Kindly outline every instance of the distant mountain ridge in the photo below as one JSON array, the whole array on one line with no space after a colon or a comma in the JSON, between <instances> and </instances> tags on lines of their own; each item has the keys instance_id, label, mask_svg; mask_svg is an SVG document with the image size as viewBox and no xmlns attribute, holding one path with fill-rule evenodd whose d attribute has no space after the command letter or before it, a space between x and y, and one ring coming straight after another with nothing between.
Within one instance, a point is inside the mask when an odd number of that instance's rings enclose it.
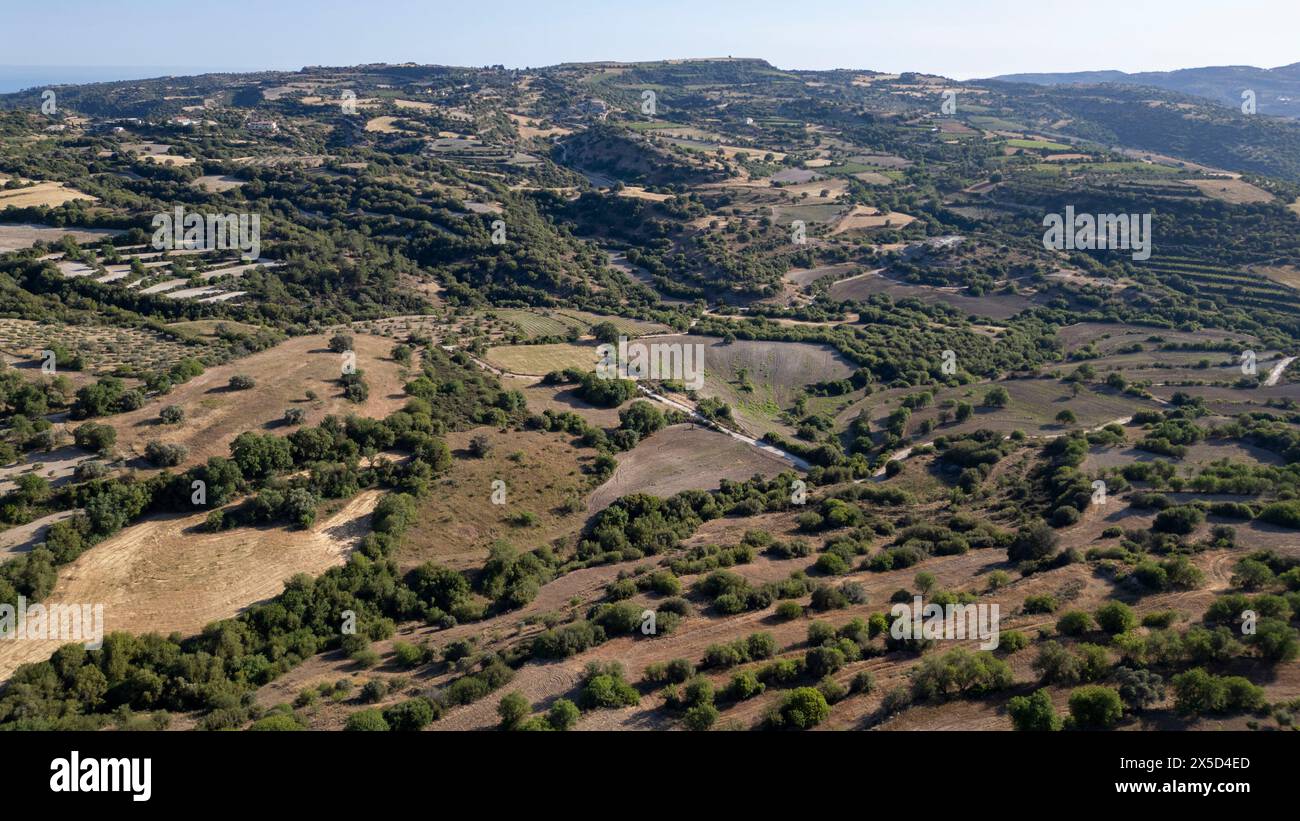
<instances>
[{"instance_id":1,"label":"distant mountain ridge","mask_svg":"<svg viewBox=\"0 0 1300 821\"><path fill-rule=\"evenodd\" d=\"M1244 91L1254 91L1257 113L1300 119L1300 62L1288 65L1267 69L1250 66L1218 66L1183 69L1172 71L1130 73L1112 70L1054 73L1025 73L1002 75L987 79L1043 85L1081 85L1112 84L1155 87L1201 97L1229 107L1241 108Z\"/></svg>"}]
</instances>

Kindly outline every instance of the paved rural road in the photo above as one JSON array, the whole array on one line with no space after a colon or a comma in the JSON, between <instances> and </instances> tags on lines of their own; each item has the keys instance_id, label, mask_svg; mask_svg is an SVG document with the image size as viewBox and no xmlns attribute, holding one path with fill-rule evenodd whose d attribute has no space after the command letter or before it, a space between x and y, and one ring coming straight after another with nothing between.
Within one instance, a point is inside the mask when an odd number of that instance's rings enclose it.
<instances>
[{"instance_id":1,"label":"paved rural road","mask_svg":"<svg viewBox=\"0 0 1300 821\"><path fill-rule=\"evenodd\" d=\"M1283 373L1291 363L1295 361L1297 357L1292 356L1284 358L1272 369L1263 386L1270 387L1275 386L1278 382Z\"/></svg>"}]
</instances>

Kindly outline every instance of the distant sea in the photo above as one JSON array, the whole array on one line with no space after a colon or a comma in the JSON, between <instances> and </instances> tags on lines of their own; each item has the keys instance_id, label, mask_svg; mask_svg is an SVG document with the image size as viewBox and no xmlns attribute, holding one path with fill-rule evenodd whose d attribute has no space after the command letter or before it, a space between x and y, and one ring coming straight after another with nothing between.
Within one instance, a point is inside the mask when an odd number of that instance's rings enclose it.
<instances>
[{"instance_id":1,"label":"distant sea","mask_svg":"<svg viewBox=\"0 0 1300 821\"><path fill-rule=\"evenodd\" d=\"M16 66L0 65L0 94L64 84L79 84L144 79L165 76L187 76L209 73L254 71L259 69L223 67L168 66Z\"/></svg>"}]
</instances>

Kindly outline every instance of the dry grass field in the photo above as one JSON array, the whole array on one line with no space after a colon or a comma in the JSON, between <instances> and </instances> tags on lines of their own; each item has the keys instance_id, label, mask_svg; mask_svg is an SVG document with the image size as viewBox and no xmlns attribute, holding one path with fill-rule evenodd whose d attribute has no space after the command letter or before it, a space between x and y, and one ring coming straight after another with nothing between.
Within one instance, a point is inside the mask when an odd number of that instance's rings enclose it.
<instances>
[{"instance_id":1,"label":"dry grass field","mask_svg":"<svg viewBox=\"0 0 1300 821\"><path fill-rule=\"evenodd\" d=\"M791 269L784 274L784 279L789 282L801 287L812 284L823 277L829 276L838 278L843 277L860 267L854 263L837 263L839 264L826 265L810 269Z\"/></svg>"},{"instance_id":2,"label":"dry grass field","mask_svg":"<svg viewBox=\"0 0 1300 821\"><path fill-rule=\"evenodd\" d=\"M243 528L213 534L200 529L208 512L154 517L129 527L92 548L59 572L59 580L45 604L103 603L105 633L120 630L138 634L148 632L193 634L212 621L234 616L244 608L277 595L290 577L299 572L315 576L340 563L369 530L369 517L380 497L380 491L365 491L331 512L323 511L311 529L299 531L276 528ZM8 677L18 665L46 658L62 644L58 641L0 642L0 680Z\"/></svg>"},{"instance_id":3,"label":"dry grass field","mask_svg":"<svg viewBox=\"0 0 1300 821\"><path fill-rule=\"evenodd\" d=\"M246 334L256 332L260 326L229 320L195 320L170 323L167 326L168 330L179 333L186 337L201 340L214 340L218 338L217 329L222 326L234 332Z\"/></svg>"},{"instance_id":4,"label":"dry grass field","mask_svg":"<svg viewBox=\"0 0 1300 821\"><path fill-rule=\"evenodd\" d=\"M358 405L345 399L338 383L342 362L341 355L327 350L328 335L298 337L238 361L215 367L137 410L103 419L118 431L118 449L130 456L141 456L148 440L184 445L189 451L184 465L197 464L214 455L227 456L229 443L247 429L288 433L281 421L288 407L300 408L307 412L306 424L317 424L326 414L345 415L350 413L381 418L405 404L403 369L388 357L394 343L381 337L354 336L358 370L363 371L371 392L367 401ZM186 417L180 425L162 425L157 419L162 406L178 405L185 409ZM237 392L228 388L229 379L238 373L254 377L256 387ZM308 390L315 391L319 398L310 402L304 397Z\"/></svg>"},{"instance_id":5,"label":"dry grass field","mask_svg":"<svg viewBox=\"0 0 1300 821\"><path fill-rule=\"evenodd\" d=\"M881 173L870 171L864 171L851 175L856 179L868 185L877 185L882 186L893 185L895 180Z\"/></svg>"},{"instance_id":6,"label":"dry grass field","mask_svg":"<svg viewBox=\"0 0 1300 821\"><path fill-rule=\"evenodd\" d=\"M1293 265L1269 265L1267 266L1253 266L1252 270L1262 274L1277 282L1293 289L1300 290L1300 269Z\"/></svg>"},{"instance_id":7,"label":"dry grass field","mask_svg":"<svg viewBox=\"0 0 1300 821\"><path fill-rule=\"evenodd\" d=\"M1269 202L1274 199L1273 195L1244 180L1233 178L1215 178L1213 179L1198 179L1184 180L1185 183L1195 188L1208 197L1232 204L1244 204Z\"/></svg>"},{"instance_id":8,"label":"dry grass field","mask_svg":"<svg viewBox=\"0 0 1300 821\"><path fill-rule=\"evenodd\" d=\"M382 116L369 119L364 127L367 132L388 134L395 133L409 133L404 130L394 125L398 118L391 116Z\"/></svg>"},{"instance_id":9,"label":"dry grass field","mask_svg":"<svg viewBox=\"0 0 1300 821\"><path fill-rule=\"evenodd\" d=\"M1068 353L1090 344L1103 354L1111 354L1119 348L1134 344L1141 344L1146 351L1153 353L1160 343L1150 339L1155 336L1168 343L1210 343L1236 339L1246 345L1250 340L1244 335L1226 331L1212 330L1186 331L1117 323L1081 322L1061 328L1056 335Z\"/></svg>"},{"instance_id":10,"label":"dry grass field","mask_svg":"<svg viewBox=\"0 0 1300 821\"><path fill-rule=\"evenodd\" d=\"M572 129L559 126L544 127L537 125L536 119L507 111L507 115L514 124L523 139L548 139L558 136L566 136L573 133Z\"/></svg>"},{"instance_id":11,"label":"dry grass field","mask_svg":"<svg viewBox=\"0 0 1300 821\"><path fill-rule=\"evenodd\" d=\"M402 99L396 99L392 102L400 109L406 109L415 110L423 112L433 111L438 107L433 104L421 101L414 101Z\"/></svg>"},{"instance_id":12,"label":"dry grass field","mask_svg":"<svg viewBox=\"0 0 1300 821\"><path fill-rule=\"evenodd\" d=\"M822 203L840 198L848 193L848 182L843 179L820 179L802 183L784 186L779 190L793 200L801 202L810 202Z\"/></svg>"},{"instance_id":13,"label":"dry grass field","mask_svg":"<svg viewBox=\"0 0 1300 821\"><path fill-rule=\"evenodd\" d=\"M36 242L55 243L65 236L71 236L80 243L92 242L117 235L124 232L112 229L65 228L19 223L0 224L0 254L32 247Z\"/></svg>"},{"instance_id":14,"label":"dry grass field","mask_svg":"<svg viewBox=\"0 0 1300 821\"><path fill-rule=\"evenodd\" d=\"M419 504L418 521L406 534L397 560L405 568L429 561L460 569L480 566L494 540L504 540L525 551L575 535L586 521L584 500L590 485L583 468L595 459L595 450L576 448L564 434L535 431L500 431L488 427L449 434L446 439L455 457L451 470L436 483L433 492ZM467 449L473 436L486 435L492 450L484 458L470 456ZM494 480L504 482L504 504L493 503ZM536 519L531 524L516 518L529 513Z\"/></svg>"},{"instance_id":15,"label":"dry grass field","mask_svg":"<svg viewBox=\"0 0 1300 821\"><path fill-rule=\"evenodd\" d=\"M600 358L594 345L566 343L536 345L515 345L489 348L485 358L489 364L511 373L542 376L552 371L573 368L593 370Z\"/></svg>"},{"instance_id":16,"label":"dry grass field","mask_svg":"<svg viewBox=\"0 0 1300 821\"><path fill-rule=\"evenodd\" d=\"M882 228L899 228L904 227L915 220L913 216L900 212L892 212L882 213L877 209L866 206L857 205L841 217L831 232L832 236L855 230Z\"/></svg>"},{"instance_id":17,"label":"dry grass field","mask_svg":"<svg viewBox=\"0 0 1300 821\"><path fill-rule=\"evenodd\" d=\"M498 376L504 388L520 390L525 396L529 410L534 413L542 413L547 410L557 413L571 412L577 414L589 423L600 427L609 428L616 427L620 424L618 408L602 408L591 405L576 395L573 385L544 385L538 377L526 377L506 375Z\"/></svg>"},{"instance_id":18,"label":"dry grass field","mask_svg":"<svg viewBox=\"0 0 1300 821\"><path fill-rule=\"evenodd\" d=\"M1188 446L1187 454L1178 460L1129 447L1093 447L1080 469L1089 472L1145 461L1172 461L1179 466L1179 475L1190 475L1209 463L1224 459L1237 463L1276 465L1282 464L1281 458L1271 452L1244 442L1210 440ZM1137 439L1142 434L1136 433L1130 439Z\"/></svg>"},{"instance_id":19,"label":"dry grass field","mask_svg":"<svg viewBox=\"0 0 1300 821\"><path fill-rule=\"evenodd\" d=\"M657 202L662 202L672 198L673 195L650 192L639 186L628 186L617 192L619 196L635 199L639 199Z\"/></svg>"},{"instance_id":20,"label":"dry grass field","mask_svg":"<svg viewBox=\"0 0 1300 821\"><path fill-rule=\"evenodd\" d=\"M95 197L85 194L62 183L46 181L27 187L11 189L0 188L0 211L10 207L21 208L36 206L55 207L74 200L98 201Z\"/></svg>"}]
</instances>

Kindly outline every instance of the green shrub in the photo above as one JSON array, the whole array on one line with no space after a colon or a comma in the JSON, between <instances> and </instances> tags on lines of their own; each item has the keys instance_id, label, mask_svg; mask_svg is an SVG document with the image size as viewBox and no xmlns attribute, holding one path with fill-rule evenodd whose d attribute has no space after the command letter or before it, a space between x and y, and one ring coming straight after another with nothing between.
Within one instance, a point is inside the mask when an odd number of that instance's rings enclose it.
<instances>
[{"instance_id":1,"label":"green shrub","mask_svg":"<svg viewBox=\"0 0 1300 821\"><path fill-rule=\"evenodd\" d=\"M689 681L683 689L683 696L685 704L692 706L703 704L711 704L714 699L714 688L710 680L702 676L697 676Z\"/></svg>"},{"instance_id":2,"label":"green shrub","mask_svg":"<svg viewBox=\"0 0 1300 821\"><path fill-rule=\"evenodd\" d=\"M616 708L639 704L639 695L635 689L623 679L621 667L617 665L602 667L591 665L588 671L588 676L581 692L579 702L583 709Z\"/></svg>"},{"instance_id":3,"label":"green shrub","mask_svg":"<svg viewBox=\"0 0 1300 821\"><path fill-rule=\"evenodd\" d=\"M1027 614L1044 614L1054 612L1059 606L1055 597L1050 594L1037 594L1026 597L1022 606L1023 612Z\"/></svg>"},{"instance_id":4,"label":"green shrub","mask_svg":"<svg viewBox=\"0 0 1300 821\"><path fill-rule=\"evenodd\" d=\"M425 663L428 659L428 654L424 648L402 641L397 641L393 643L394 659L397 665L405 670Z\"/></svg>"},{"instance_id":5,"label":"green shrub","mask_svg":"<svg viewBox=\"0 0 1300 821\"><path fill-rule=\"evenodd\" d=\"M827 641L835 638L837 634L834 626L827 622L821 621L813 621L808 625L807 632L807 639L809 644L815 646L821 645Z\"/></svg>"},{"instance_id":6,"label":"green shrub","mask_svg":"<svg viewBox=\"0 0 1300 821\"><path fill-rule=\"evenodd\" d=\"M866 694L872 692L875 688L875 682L872 673L866 670L857 672L851 679L849 688L852 693L861 693Z\"/></svg>"},{"instance_id":7,"label":"green shrub","mask_svg":"<svg viewBox=\"0 0 1300 821\"><path fill-rule=\"evenodd\" d=\"M803 615L803 606L794 601L786 600L778 603L775 612L776 617L782 620L787 621L793 620L799 618Z\"/></svg>"},{"instance_id":8,"label":"green shrub","mask_svg":"<svg viewBox=\"0 0 1300 821\"><path fill-rule=\"evenodd\" d=\"M1061 729L1062 721L1056 714L1047 690L1039 689L1027 697L1017 696L1010 699L1008 703L1008 711L1014 727L1017 731L1034 732L1054 731Z\"/></svg>"},{"instance_id":9,"label":"green shrub","mask_svg":"<svg viewBox=\"0 0 1300 821\"><path fill-rule=\"evenodd\" d=\"M816 726L830 716L830 707L822 693L817 689L810 687L799 687L785 694L778 705L766 717L767 725L775 729L789 729L806 730Z\"/></svg>"},{"instance_id":10,"label":"green shrub","mask_svg":"<svg viewBox=\"0 0 1300 821\"><path fill-rule=\"evenodd\" d=\"M1091 616L1086 612L1075 610L1064 613L1058 620L1056 627L1057 631L1064 635L1071 636L1078 636L1087 632L1091 629L1093 621Z\"/></svg>"},{"instance_id":11,"label":"green shrub","mask_svg":"<svg viewBox=\"0 0 1300 821\"><path fill-rule=\"evenodd\" d=\"M1257 709L1264 701L1264 690L1239 676L1215 676L1198 667L1173 677L1174 704L1178 711L1186 715L1199 715L1207 713L1228 713Z\"/></svg>"},{"instance_id":12,"label":"green shrub","mask_svg":"<svg viewBox=\"0 0 1300 821\"><path fill-rule=\"evenodd\" d=\"M1140 712L1165 698L1165 690L1162 677L1148 670L1119 667L1114 671L1120 697L1126 706L1136 712Z\"/></svg>"},{"instance_id":13,"label":"green shrub","mask_svg":"<svg viewBox=\"0 0 1300 821\"><path fill-rule=\"evenodd\" d=\"M1014 630L1010 630L1001 633L999 637L999 645L998 649L1008 654L1010 654L1020 651L1029 645L1030 641L1029 637L1023 633Z\"/></svg>"},{"instance_id":14,"label":"green shrub","mask_svg":"<svg viewBox=\"0 0 1300 821\"><path fill-rule=\"evenodd\" d=\"M380 710L373 708L356 712L348 717L344 727L345 731L387 731L391 728Z\"/></svg>"},{"instance_id":15,"label":"green shrub","mask_svg":"<svg viewBox=\"0 0 1300 821\"><path fill-rule=\"evenodd\" d=\"M683 722L687 729L694 731L707 731L715 724L720 714L716 707L710 703L701 703L691 707L684 713Z\"/></svg>"},{"instance_id":16,"label":"green shrub","mask_svg":"<svg viewBox=\"0 0 1300 821\"><path fill-rule=\"evenodd\" d=\"M1173 610L1166 610L1162 611L1156 611L1145 614L1140 623L1145 627L1156 629L1166 629L1178 620L1179 616L1178 612Z\"/></svg>"},{"instance_id":17,"label":"green shrub","mask_svg":"<svg viewBox=\"0 0 1300 821\"><path fill-rule=\"evenodd\" d=\"M955 695L977 695L1007 688L1012 682L1013 678L1010 667L1005 662L986 651L973 652L959 647L940 655L926 655L912 671L912 687L914 696L921 700L948 698Z\"/></svg>"},{"instance_id":18,"label":"green shrub","mask_svg":"<svg viewBox=\"0 0 1300 821\"><path fill-rule=\"evenodd\" d=\"M637 593L637 584L631 579L621 579L610 583L606 587L606 595L613 601L619 601L629 599Z\"/></svg>"},{"instance_id":19,"label":"green shrub","mask_svg":"<svg viewBox=\"0 0 1300 821\"><path fill-rule=\"evenodd\" d=\"M829 575L842 575L846 573L850 570L850 565L843 557L836 553L827 552L820 555L814 566L816 570Z\"/></svg>"},{"instance_id":20,"label":"green shrub","mask_svg":"<svg viewBox=\"0 0 1300 821\"><path fill-rule=\"evenodd\" d=\"M281 712L268 715L256 721L249 727L249 731L300 731L306 729L302 721L291 712Z\"/></svg>"},{"instance_id":21,"label":"green shrub","mask_svg":"<svg viewBox=\"0 0 1300 821\"><path fill-rule=\"evenodd\" d=\"M844 685L839 683L828 675L820 680L816 688L823 694L829 704L833 704L843 699L848 694L848 688Z\"/></svg>"},{"instance_id":22,"label":"green shrub","mask_svg":"<svg viewBox=\"0 0 1300 821\"><path fill-rule=\"evenodd\" d=\"M366 669L372 668L378 665L380 661L380 657L377 651L367 647L350 654L349 658L356 663L359 668Z\"/></svg>"},{"instance_id":23,"label":"green shrub","mask_svg":"<svg viewBox=\"0 0 1300 821\"><path fill-rule=\"evenodd\" d=\"M1077 689L1072 692L1069 699L1069 711L1077 726L1086 729L1110 729L1123 717L1123 703L1118 693L1112 688L1095 685L1089 685Z\"/></svg>"},{"instance_id":24,"label":"green shrub","mask_svg":"<svg viewBox=\"0 0 1300 821\"><path fill-rule=\"evenodd\" d=\"M513 730L518 728L529 716L531 712L531 704L521 693L514 691L503 696L498 704L497 711L500 720L500 729L505 730Z\"/></svg>"},{"instance_id":25,"label":"green shrub","mask_svg":"<svg viewBox=\"0 0 1300 821\"><path fill-rule=\"evenodd\" d=\"M364 703L375 703L381 700L389 693L389 687L387 681L380 679L372 679L363 686L361 691L360 698Z\"/></svg>"},{"instance_id":26,"label":"green shrub","mask_svg":"<svg viewBox=\"0 0 1300 821\"><path fill-rule=\"evenodd\" d=\"M733 700L746 700L762 693L767 687L761 682L751 670L734 673L724 692L727 697Z\"/></svg>"},{"instance_id":27,"label":"green shrub","mask_svg":"<svg viewBox=\"0 0 1300 821\"><path fill-rule=\"evenodd\" d=\"M578 707L570 700L562 698L553 703L547 714L546 720L552 729L565 732L575 726L580 714Z\"/></svg>"},{"instance_id":28,"label":"green shrub","mask_svg":"<svg viewBox=\"0 0 1300 821\"><path fill-rule=\"evenodd\" d=\"M1200 508L1189 505L1185 505L1166 509L1157 514L1151 528L1153 532L1183 535L1192 533L1205 519L1205 514Z\"/></svg>"},{"instance_id":29,"label":"green shrub","mask_svg":"<svg viewBox=\"0 0 1300 821\"><path fill-rule=\"evenodd\" d=\"M433 705L428 699L417 697L386 708L383 712L383 718L393 731L417 731L424 728L438 717Z\"/></svg>"},{"instance_id":30,"label":"green shrub","mask_svg":"<svg viewBox=\"0 0 1300 821\"><path fill-rule=\"evenodd\" d=\"M1272 524L1293 529L1300 529L1300 500L1289 500L1276 502L1266 505L1259 514L1259 519Z\"/></svg>"},{"instance_id":31,"label":"green shrub","mask_svg":"<svg viewBox=\"0 0 1300 821\"><path fill-rule=\"evenodd\" d=\"M1100 628L1111 635L1115 635L1126 632L1134 628L1138 622L1131 608L1121 602L1111 601L1096 610L1095 615L1096 621Z\"/></svg>"},{"instance_id":32,"label":"green shrub","mask_svg":"<svg viewBox=\"0 0 1300 821\"><path fill-rule=\"evenodd\" d=\"M776 654L776 641L771 634L763 632L755 632L746 637L745 644L748 658L755 661L768 659Z\"/></svg>"},{"instance_id":33,"label":"green shrub","mask_svg":"<svg viewBox=\"0 0 1300 821\"><path fill-rule=\"evenodd\" d=\"M665 662L653 663L645 668L642 680L651 685L659 685L667 683L683 683L695 675L695 667L689 660L680 658Z\"/></svg>"}]
</instances>

